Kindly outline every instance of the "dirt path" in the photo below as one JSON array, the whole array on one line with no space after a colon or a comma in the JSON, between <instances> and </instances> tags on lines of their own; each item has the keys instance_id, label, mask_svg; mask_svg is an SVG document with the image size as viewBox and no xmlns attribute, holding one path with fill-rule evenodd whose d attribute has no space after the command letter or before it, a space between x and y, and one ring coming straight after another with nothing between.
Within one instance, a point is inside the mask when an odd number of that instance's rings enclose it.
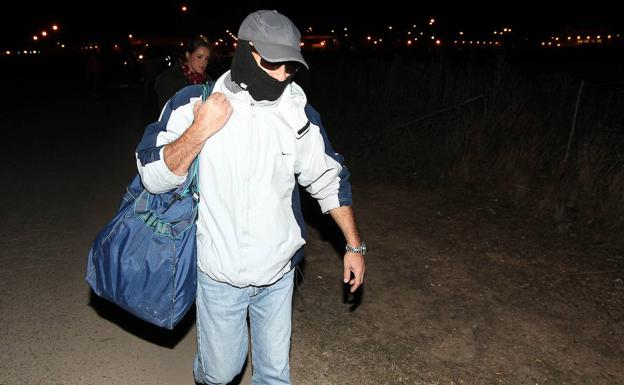
<instances>
[{"instance_id":1,"label":"dirt path","mask_svg":"<svg viewBox=\"0 0 624 385\"><path fill-rule=\"evenodd\" d=\"M406 186L356 185L359 221L372 250L368 259L367 285L362 304L352 313L336 300L336 282L339 276L331 259L324 255L325 244L314 237L310 248L309 266L306 270L307 284L303 291L306 305L296 323L293 365L302 383L355 384L624 384L624 312L622 308L624 297L624 258L621 251L610 250L604 245L584 245L573 237L552 234L552 226L527 218L521 218L495 201L471 199L462 191L418 192ZM322 381L310 381L320 368ZM305 358L298 362L298 354Z\"/></svg>"},{"instance_id":2,"label":"dirt path","mask_svg":"<svg viewBox=\"0 0 624 385\"><path fill-rule=\"evenodd\" d=\"M354 178L354 192L360 229L371 250L367 257L367 283L359 304L344 302L338 254L325 235L332 233L326 219L313 216L303 281L296 294L292 348L292 375L294 384L624 384L624 252L550 231L552 227L501 206L498 201L474 198L465 190L419 192L414 187L385 185ZM80 115L70 116L61 109L67 100L52 102L43 112L11 104L1 114L10 129L3 154L7 183L1 194L0 267L0 385L45 384L192 384L191 364L195 346L192 320L173 334L151 328L91 297L84 279L87 250L98 229L109 219L133 170L132 151L136 137L133 130L140 121L128 103L114 106L102 102L72 100ZM241 384L249 384L249 369Z\"/></svg>"}]
</instances>

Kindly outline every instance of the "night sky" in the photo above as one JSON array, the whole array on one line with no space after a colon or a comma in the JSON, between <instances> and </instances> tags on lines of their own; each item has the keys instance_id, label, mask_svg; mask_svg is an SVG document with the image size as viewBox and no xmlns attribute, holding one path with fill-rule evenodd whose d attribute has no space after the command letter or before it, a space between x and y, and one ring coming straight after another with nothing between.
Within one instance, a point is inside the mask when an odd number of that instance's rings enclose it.
<instances>
[{"instance_id":1,"label":"night sky","mask_svg":"<svg viewBox=\"0 0 624 385\"><path fill-rule=\"evenodd\" d=\"M3 21L0 25L0 45L30 44L32 35L53 23L58 23L62 28L62 38L67 41L114 40L132 33L145 36L182 35L197 33L215 34L229 28L235 31L242 20L249 12L259 9L276 9L290 17L303 30L309 26L325 29L341 27L345 25L362 30L369 28L381 28L385 25L403 25L423 23L431 17L435 17L441 31L469 30L479 34L507 24L526 36L536 36L557 32L565 28L575 29L594 28L617 28L617 12L604 6L594 7L589 3L585 7L555 6L551 5L547 8L538 3L511 3L503 1L496 3L475 3L460 5L449 3L424 4L420 1L410 6L416 11L408 11L405 2L393 1L379 2L379 6L360 6L361 2L317 1L274 1L249 3L238 1L164 1L154 2L113 0L105 1L84 2L80 5L53 2L37 3L18 1L3 5ZM189 12L185 14L179 11L182 4L189 6Z\"/></svg>"}]
</instances>

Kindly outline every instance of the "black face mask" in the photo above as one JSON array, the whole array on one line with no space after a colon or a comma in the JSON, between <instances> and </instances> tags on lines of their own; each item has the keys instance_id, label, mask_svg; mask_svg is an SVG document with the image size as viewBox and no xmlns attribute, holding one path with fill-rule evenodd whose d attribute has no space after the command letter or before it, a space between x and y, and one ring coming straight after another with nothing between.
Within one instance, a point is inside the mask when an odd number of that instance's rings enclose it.
<instances>
[{"instance_id":1,"label":"black face mask","mask_svg":"<svg viewBox=\"0 0 624 385\"><path fill-rule=\"evenodd\" d=\"M285 88L292 80L292 75L282 82L272 77L259 67L252 55L251 47L247 41L239 40L237 48L232 59L231 74L231 79L244 89L248 91L253 99L257 101L267 100L268 101L275 101L281 96Z\"/></svg>"}]
</instances>

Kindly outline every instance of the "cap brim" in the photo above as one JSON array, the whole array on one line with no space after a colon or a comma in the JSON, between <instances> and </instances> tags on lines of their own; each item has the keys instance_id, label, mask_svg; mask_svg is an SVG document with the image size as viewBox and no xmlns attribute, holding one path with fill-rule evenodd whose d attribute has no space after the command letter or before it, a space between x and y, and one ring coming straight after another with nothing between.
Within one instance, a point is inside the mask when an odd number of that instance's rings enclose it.
<instances>
[{"instance_id":1,"label":"cap brim","mask_svg":"<svg viewBox=\"0 0 624 385\"><path fill-rule=\"evenodd\" d=\"M277 62L294 61L300 63L308 69L310 68L303 58L300 51L292 47L283 45L252 41L253 45L256 49L262 58L270 62Z\"/></svg>"}]
</instances>

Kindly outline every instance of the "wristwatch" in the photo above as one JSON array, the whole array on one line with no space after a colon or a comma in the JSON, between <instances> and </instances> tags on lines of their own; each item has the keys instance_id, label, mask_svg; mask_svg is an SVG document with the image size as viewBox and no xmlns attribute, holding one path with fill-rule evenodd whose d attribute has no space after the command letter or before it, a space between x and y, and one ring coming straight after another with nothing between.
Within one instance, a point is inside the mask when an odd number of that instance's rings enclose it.
<instances>
[{"instance_id":1,"label":"wristwatch","mask_svg":"<svg viewBox=\"0 0 624 385\"><path fill-rule=\"evenodd\" d=\"M365 255L366 251L367 251L366 244L363 242L360 243L362 244L358 247L353 247L347 244L344 249L348 252L357 253L364 255Z\"/></svg>"}]
</instances>

